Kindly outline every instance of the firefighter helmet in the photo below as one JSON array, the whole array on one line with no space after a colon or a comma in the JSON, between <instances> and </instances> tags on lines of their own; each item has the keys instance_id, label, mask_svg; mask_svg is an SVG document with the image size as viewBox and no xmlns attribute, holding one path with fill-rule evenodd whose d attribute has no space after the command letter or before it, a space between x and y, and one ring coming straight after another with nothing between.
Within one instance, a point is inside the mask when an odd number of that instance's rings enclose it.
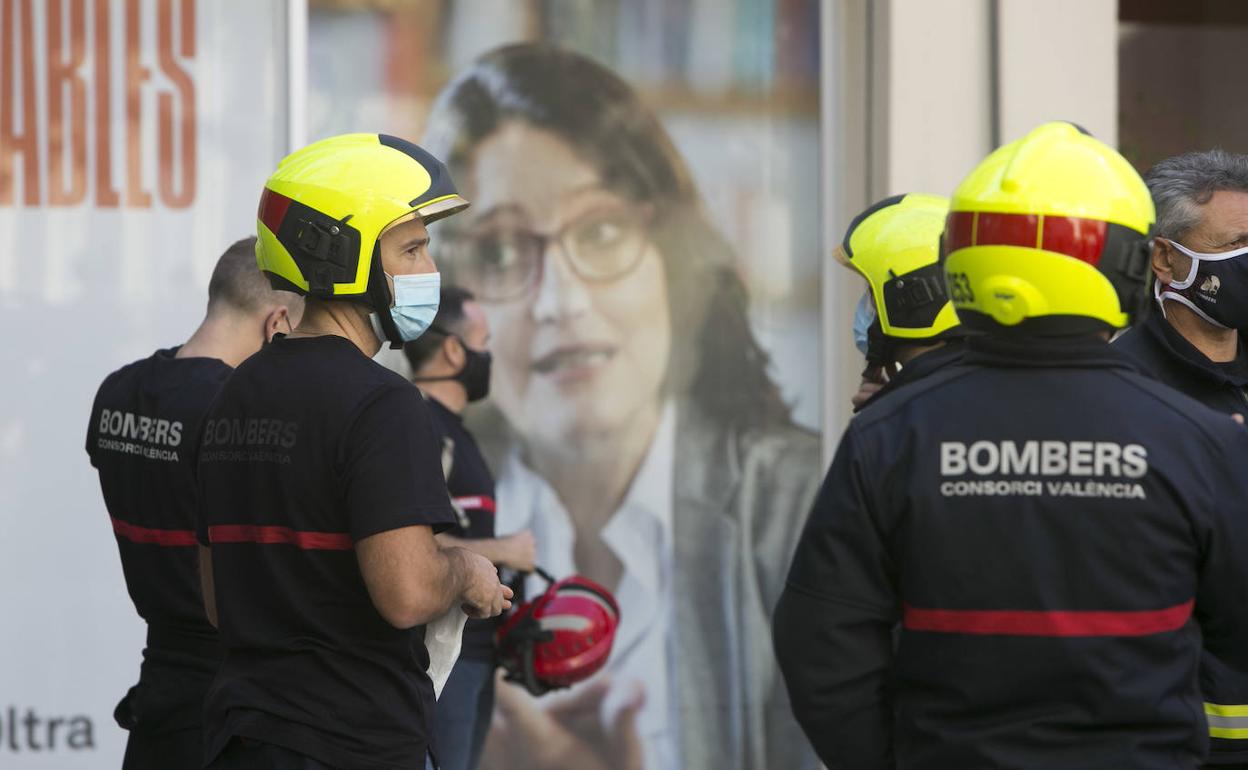
<instances>
[{"instance_id":1,"label":"firefighter helmet","mask_svg":"<svg viewBox=\"0 0 1248 770\"><path fill-rule=\"evenodd\" d=\"M1156 216L1149 192L1138 172L1117 152L1072 123L1056 122L1039 126L1024 137L997 149L964 179L954 193L942 241L942 260L950 298L965 326L992 331L1015 328L1026 333L1063 334L1123 328L1147 305L1150 232Z\"/></svg>"},{"instance_id":2,"label":"firefighter helmet","mask_svg":"<svg viewBox=\"0 0 1248 770\"><path fill-rule=\"evenodd\" d=\"M539 568L538 573L549 583L547 590L534 600L520 603L503 621L496 634L500 660L508 680L519 682L534 695L541 695L553 689L568 687L590 677L604 666L611 651L620 617L618 604L610 591L584 577L574 576L556 581Z\"/></svg>"},{"instance_id":3,"label":"firefighter helmet","mask_svg":"<svg viewBox=\"0 0 1248 770\"><path fill-rule=\"evenodd\" d=\"M257 216L257 262L275 288L326 299L356 299L372 307L392 341L398 338L389 311L392 299L380 265L380 236L396 225L418 217L427 224L465 209L469 203L459 195L443 163L413 143L385 134L358 133L330 137L307 146L285 157L265 184Z\"/></svg>"},{"instance_id":4,"label":"firefighter helmet","mask_svg":"<svg viewBox=\"0 0 1248 770\"><path fill-rule=\"evenodd\" d=\"M838 261L865 277L876 312L876 318L868 332L869 345L868 358L886 358L879 349L901 343L933 340L959 334L957 316L947 297L945 283L939 264L939 243L949 205L948 199L938 196L912 193L890 197L871 206L852 220L841 243L833 252Z\"/></svg>"}]
</instances>

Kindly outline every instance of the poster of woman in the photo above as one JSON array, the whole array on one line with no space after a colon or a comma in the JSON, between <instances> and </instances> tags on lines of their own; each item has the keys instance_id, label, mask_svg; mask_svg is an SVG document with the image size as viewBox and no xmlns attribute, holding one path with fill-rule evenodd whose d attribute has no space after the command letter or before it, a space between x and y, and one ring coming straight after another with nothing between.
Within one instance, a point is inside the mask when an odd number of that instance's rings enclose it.
<instances>
[{"instance_id":1,"label":"poster of woman","mask_svg":"<svg viewBox=\"0 0 1248 770\"><path fill-rule=\"evenodd\" d=\"M444 282L470 290L488 317L494 363L489 399L467 418L498 479L496 535L532 531L539 564L556 576L580 574L612 590L620 606L620 626L605 670L574 687L535 698L516 685L499 683L481 768L647 768L815 768L817 764L793 717L771 650L770 619L793 548L822 475L818 426L818 117L816 85L781 73L728 71L736 84L709 86L687 71L674 97L627 54L634 37L674 33L662 25L623 26L609 52L586 50L585 35L518 33L463 57L461 3L443 4L446 35L424 41L436 51L404 71L447 72L446 80L378 77L384 118L413 124L395 127L444 160L471 207L464 215L431 228L433 252ZM382 13L363 23L340 14L324 19L320 34L367 35L370 23L382 58L403 25ZM762 34L794 34L794 22L775 9ZM336 67L323 88L364 80ZM379 98L367 90L359 100L366 114ZM786 56L775 41L759 58ZM317 132L358 128L329 121ZM535 576L526 585L531 596L545 585Z\"/></svg>"}]
</instances>

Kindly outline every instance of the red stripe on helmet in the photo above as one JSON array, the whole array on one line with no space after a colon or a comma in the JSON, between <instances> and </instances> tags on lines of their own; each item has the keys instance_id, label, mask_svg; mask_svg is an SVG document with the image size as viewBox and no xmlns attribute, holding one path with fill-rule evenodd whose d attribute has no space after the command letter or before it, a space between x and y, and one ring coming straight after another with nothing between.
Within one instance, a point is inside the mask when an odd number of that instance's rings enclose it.
<instances>
[{"instance_id":1,"label":"red stripe on helmet","mask_svg":"<svg viewBox=\"0 0 1248 770\"><path fill-rule=\"evenodd\" d=\"M272 233L277 234L291 202L290 198L265 188L262 194L257 217Z\"/></svg>"},{"instance_id":2,"label":"red stripe on helmet","mask_svg":"<svg viewBox=\"0 0 1248 770\"><path fill-rule=\"evenodd\" d=\"M1008 245L1038 248L1063 254L1095 266L1100 260L1108 232L1107 222L1099 220L1056 216L960 211L950 213L947 219L945 235L945 254L973 246L996 245Z\"/></svg>"},{"instance_id":3,"label":"red stripe on helmet","mask_svg":"<svg viewBox=\"0 0 1248 770\"><path fill-rule=\"evenodd\" d=\"M950 212L947 218L944 236L946 253L974 245L974 236L975 216L974 212L959 212Z\"/></svg>"},{"instance_id":4,"label":"red stripe on helmet","mask_svg":"<svg viewBox=\"0 0 1248 770\"><path fill-rule=\"evenodd\" d=\"M1033 215L978 213L975 236L977 245L1007 245L1034 248L1038 245L1038 232L1040 225L1040 217Z\"/></svg>"},{"instance_id":5,"label":"red stripe on helmet","mask_svg":"<svg viewBox=\"0 0 1248 770\"><path fill-rule=\"evenodd\" d=\"M1051 217L1045 216L1044 221L1041 248L1065 254L1095 266L1100 261L1107 234L1107 223L1103 221L1068 217Z\"/></svg>"}]
</instances>

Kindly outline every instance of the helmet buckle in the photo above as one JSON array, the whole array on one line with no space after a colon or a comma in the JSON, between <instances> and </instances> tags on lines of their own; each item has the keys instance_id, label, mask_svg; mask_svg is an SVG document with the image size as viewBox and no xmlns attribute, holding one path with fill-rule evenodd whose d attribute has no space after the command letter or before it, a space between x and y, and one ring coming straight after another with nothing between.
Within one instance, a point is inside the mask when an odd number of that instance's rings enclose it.
<instances>
[{"instance_id":1,"label":"helmet buckle","mask_svg":"<svg viewBox=\"0 0 1248 770\"><path fill-rule=\"evenodd\" d=\"M897 287L901 292L898 298L898 304L901 309L909 309L926 305L938 298L944 300L943 294L939 297L927 280L921 278L913 281L908 285L902 280L898 280Z\"/></svg>"}]
</instances>

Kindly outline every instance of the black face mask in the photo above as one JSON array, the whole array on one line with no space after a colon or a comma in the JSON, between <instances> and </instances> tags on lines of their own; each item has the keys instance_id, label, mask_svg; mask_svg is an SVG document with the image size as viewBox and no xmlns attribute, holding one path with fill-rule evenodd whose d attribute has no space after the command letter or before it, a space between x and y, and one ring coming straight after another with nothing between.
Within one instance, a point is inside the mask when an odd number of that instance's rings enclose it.
<instances>
[{"instance_id":1,"label":"black face mask","mask_svg":"<svg viewBox=\"0 0 1248 770\"><path fill-rule=\"evenodd\" d=\"M460 341L466 356L465 364L453 378L464 386L469 402L478 401L488 396L492 364L492 354L488 351L478 351L469 348Z\"/></svg>"},{"instance_id":2,"label":"black face mask","mask_svg":"<svg viewBox=\"0 0 1248 770\"><path fill-rule=\"evenodd\" d=\"M492 364L492 354L487 351L480 351L470 348L459 335L443 331L437 327L430 327L429 331L440 333L458 340L465 354L465 363L455 375L441 377L415 377L413 382L423 382L452 380L460 383L465 388L467 400L473 402L483 399L488 395Z\"/></svg>"}]
</instances>

